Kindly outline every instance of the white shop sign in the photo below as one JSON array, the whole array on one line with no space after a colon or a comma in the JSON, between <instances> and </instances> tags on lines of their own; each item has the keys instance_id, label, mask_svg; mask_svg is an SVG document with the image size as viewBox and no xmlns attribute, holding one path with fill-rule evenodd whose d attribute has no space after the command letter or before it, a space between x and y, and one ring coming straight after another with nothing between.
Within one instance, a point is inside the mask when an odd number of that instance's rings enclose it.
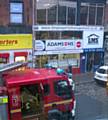
<instances>
[{"instance_id":1,"label":"white shop sign","mask_svg":"<svg viewBox=\"0 0 108 120\"><path fill-rule=\"evenodd\" d=\"M82 40L35 40L35 50L38 51L50 51L65 50L77 50L78 48L78 50L81 49L82 49Z\"/></svg>"}]
</instances>

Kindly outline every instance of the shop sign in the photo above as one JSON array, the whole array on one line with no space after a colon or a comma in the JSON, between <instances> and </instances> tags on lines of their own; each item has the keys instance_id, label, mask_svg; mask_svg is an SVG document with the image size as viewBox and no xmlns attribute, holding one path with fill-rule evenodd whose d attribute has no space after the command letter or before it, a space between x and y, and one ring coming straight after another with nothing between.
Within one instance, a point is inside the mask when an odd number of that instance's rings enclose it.
<instances>
[{"instance_id":1,"label":"shop sign","mask_svg":"<svg viewBox=\"0 0 108 120\"><path fill-rule=\"evenodd\" d=\"M20 49L31 49L32 47L32 35L30 34L7 34L5 35L0 35L0 50L5 50Z\"/></svg>"},{"instance_id":2,"label":"shop sign","mask_svg":"<svg viewBox=\"0 0 108 120\"><path fill-rule=\"evenodd\" d=\"M96 31L84 31L83 38L83 46L84 44L83 48L86 49L93 48L91 49L96 48L103 48L103 39L104 31L102 30L96 30L98 31L94 30Z\"/></svg>"},{"instance_id":3,"label":"shop sign","mask_svg":"<svg viewBox=\"0 0 108 120\"><path fill-rule=\"evenodd\" d=\"M33 31L77 31L81 30L82 31L93 30L97 31L95 30L104 30L104 27L94 26L80 26L66 25L34 25L33 27Z\"/></svg>"},{"instance_id":4,"label":"shop sign","mask_svg":"<svg viewBox=\"0 0 108 120\"><path fill-rule=\"evenodd\" d=\"M84 52L104 52L104 49L102 48L95 48L91 49L84 49Z\"/></svg>"},{"instance_id":5,"label":"shop sign","mask_svg":"<svg viewBox=\"0 0 108 120\"><path fill-rule=\"evenodd\" d=\"M40 51L54 51L61 50L59 51L64 50L62 51L69 50L73 50L82 49L82 40L46 40L44 41L40 40L36 40L35 45L35 50Z\"/></svg>"}]
</instances>

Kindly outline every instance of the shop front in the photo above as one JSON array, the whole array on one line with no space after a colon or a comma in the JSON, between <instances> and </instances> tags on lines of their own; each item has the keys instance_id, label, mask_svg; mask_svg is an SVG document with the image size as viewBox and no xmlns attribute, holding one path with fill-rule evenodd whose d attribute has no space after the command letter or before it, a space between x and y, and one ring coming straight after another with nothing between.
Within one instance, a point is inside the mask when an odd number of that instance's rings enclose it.
<instances>
[{"instance_id":1,"label":"shop front","mask_svg":"<svg viewBox=\"0 0 108 120\"><path fill-rule=\"evenodd\" d=\"M0 35L0 65L1 67L4 63L5 64L21 61L32 61L32 35L30 34L8 34L4 35Z\"/></svg>"},{"instance_id":2,"label":"shop front","mask_svg":"<svg viewBox=\"0 0 108 120\"><path fill-rule=\"evenodd\" d=\"M83 43L83 51L84 51L82 55L81 53L81 65L80 64L81 68L81 72L92 72L96 71L96 69L100 66L104 64L104 51L103 42L104 34L103 29L96 29L98 30L94 30L84 31L83 38L84 38ZM83 64L84 62L84 65L82 65Z\"/></svg>"},{"instance_id":3,"label":"shop front","mask_svg":"<svg viewBox=\"0 0 108 120\"><path fill-rule=\"evenodd\" d=\"M40 40L36 40L35 43L35 50L36 62L35 60L36 64L36 67L43 67L46 65L44 64L49 64L54 67L60 67L64 69L68 69L68 66L71 66L72 68L72 72L73 74L80 73L80 54L83 52L82 47L82 41L80 40L46 40L44 41ZM77 45L80 44L80 46Z\"/></svg>"},{"instance_id":4,"label":"shop front","mask_svg":"<svg viewBox=\"0 0 108 120\"><path fill-rule=\"evenodd\" d=\"M95 71L97 68L99 66L103 64L103 59L104 53L103 44L104 28L101 26L95 27L97 26L81 26L61 25L35 25L34 27L33 25L34 37L35 37L34 42L34 51L35 61L36 67L42 67L47 63L49 63L57 67L62 67L66 69L67 69L68 66L72 66L72 73L74 74L79 73L83 73L91 71Z\"/></svg>"}]
</instances>

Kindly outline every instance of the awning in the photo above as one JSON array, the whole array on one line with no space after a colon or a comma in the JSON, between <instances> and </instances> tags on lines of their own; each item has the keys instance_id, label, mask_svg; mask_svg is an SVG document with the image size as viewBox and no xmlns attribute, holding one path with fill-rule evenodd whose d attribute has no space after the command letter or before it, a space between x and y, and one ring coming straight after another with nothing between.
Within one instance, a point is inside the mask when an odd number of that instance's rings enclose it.
<instances>
[{"instance_id":1,"label":"awning","mask_svg":"<svg viewBox=\"0 0 108 120\"><path fill-rule=\"evenodd\" d=\"M9 53L0 53L0 57L3 58L9 58Z\"/></svg>"}]
</instances>

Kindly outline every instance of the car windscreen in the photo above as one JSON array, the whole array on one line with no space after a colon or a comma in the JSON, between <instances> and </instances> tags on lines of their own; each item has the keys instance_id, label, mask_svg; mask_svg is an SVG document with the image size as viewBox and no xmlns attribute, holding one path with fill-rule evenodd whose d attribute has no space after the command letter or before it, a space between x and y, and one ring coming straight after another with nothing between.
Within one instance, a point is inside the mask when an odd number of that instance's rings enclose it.
<instances>
[{"instance_id":1,"label":"car windscreen","mask_svg":"<svg viewBox=\"0 0 108 120\"><path fill-rule=\"evenodd\" d=\"M97 70L97 72L102 74L106 74L106 70L101 68Z\"/></svg>"}]
</instances>

